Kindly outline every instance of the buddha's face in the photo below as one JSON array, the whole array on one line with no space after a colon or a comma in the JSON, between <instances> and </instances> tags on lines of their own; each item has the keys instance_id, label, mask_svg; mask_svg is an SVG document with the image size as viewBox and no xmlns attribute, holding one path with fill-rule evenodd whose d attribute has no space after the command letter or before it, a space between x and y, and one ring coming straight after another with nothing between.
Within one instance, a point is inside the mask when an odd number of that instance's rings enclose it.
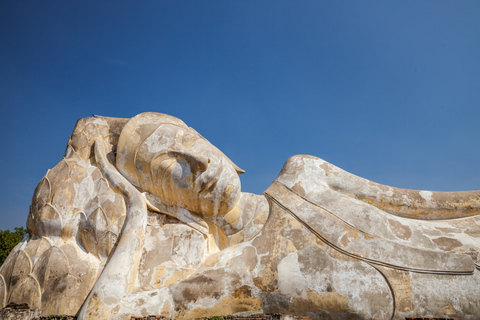
<instances>
[{"instance_id":1,"label":"buddha's face","mask_svg":"<svg viewBox=\"0 0 480 320\"><path fill-rule=\"evenodd\" d=\"M194 130L185 126L167 123L160 125L135 147L127 149L131 154L134 149L134 155L120 152L117 167L135 186L154 195L163 203L167 205L179 205L197 214L204 216L212 216L226 213L232 209L238 201L240 194L240 181L236 170L232 162L221 152ZM133 167L128 165L125 157L131 158L133 155Z\"/></svg>"}]
</instances>

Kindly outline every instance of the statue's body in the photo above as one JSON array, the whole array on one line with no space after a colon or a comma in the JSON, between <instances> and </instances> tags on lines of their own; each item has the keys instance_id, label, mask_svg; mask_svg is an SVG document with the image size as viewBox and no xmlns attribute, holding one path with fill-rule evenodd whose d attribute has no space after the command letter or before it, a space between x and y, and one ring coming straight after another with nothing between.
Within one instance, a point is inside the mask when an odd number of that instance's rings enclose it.
<instances>
[{"instance_id":1,"label":"statue's body","mask_svg":"<svg viewBox=\"0 0 480 320\"><path fill-rule=\"evenodd\" d=\"M80 319L128 319L132 316L156 314L178 319L188 319L235 314L262 313L290 313L320 319L393 319L403 319L407 316L480 319L480 192L434 192L399 189L377 184L350 174L318 158L300 155L289 159L278 177L262 196L240 192L239 174L244 172L219 150L177 118L157 113L143 113L131 119L96 117L79 120L69 141L64 159L41 180L34 194L27 222L29 237L14 249L0 270L0 303L2 307L10 303L28 303L31 308L40 308L43 314L78 314Z\"/></svg>"}]
</instances>

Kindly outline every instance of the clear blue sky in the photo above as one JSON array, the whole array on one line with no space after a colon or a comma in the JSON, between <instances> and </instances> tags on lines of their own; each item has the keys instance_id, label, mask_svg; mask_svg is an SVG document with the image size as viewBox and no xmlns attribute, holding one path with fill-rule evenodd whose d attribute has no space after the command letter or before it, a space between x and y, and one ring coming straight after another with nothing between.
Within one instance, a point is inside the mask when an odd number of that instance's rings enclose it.
<instances>
[{"instance_id":1,"label":"clear blue sky","mask_svg":"<svg viewBox=\"0 0 480 320\"><path fill-rule=\"evenodd\" d=\"M60 161L76 120L94 114L128 118L145 111L163 112L179 117L220 148L247 173L241 176L243 191L261 193L274 180L289 156L302 153L318 156L350 172L377 182L404 188L446 191L480 189L480 1L266 1L56 1L1 0L0 7L0 96L1 117L0 230L24 225L34 189L47 170Z\"/></svg>"}]
</instances>

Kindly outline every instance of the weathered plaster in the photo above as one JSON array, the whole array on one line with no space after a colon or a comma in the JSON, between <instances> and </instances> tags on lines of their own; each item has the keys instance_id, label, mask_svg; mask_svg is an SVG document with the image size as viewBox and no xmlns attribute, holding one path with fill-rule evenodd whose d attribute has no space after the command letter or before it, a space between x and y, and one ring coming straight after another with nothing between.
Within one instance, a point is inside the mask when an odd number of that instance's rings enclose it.
<instances>
[{"instance_id":1,"label":"weathered plaster","mask_svg":"<svg viewBox=\"0 0 480 320\"><path fill-rule=\"evenodd\" d=\"M0 303L2 307L9 303L28 303L30 307L40 308L43 315L58 314L78 315L79 319L127 319L155 314L177 319L189 319L233 314L244 315L255 313L291 313L318 319L401 319L407 317L443 317L467 319L480 319L480 191L450 192L452 193L400 189L378 184L348 173L316 157L301 155L291 157L263 196L240 192L239 174L244 172L219 150L178 118L158 113L143 113L131 119L96 117L79 119L69 140L64 158L46 174L35 189L27 220L28 238L14 248L0 269Z\"/></svg>"}]
</instances>

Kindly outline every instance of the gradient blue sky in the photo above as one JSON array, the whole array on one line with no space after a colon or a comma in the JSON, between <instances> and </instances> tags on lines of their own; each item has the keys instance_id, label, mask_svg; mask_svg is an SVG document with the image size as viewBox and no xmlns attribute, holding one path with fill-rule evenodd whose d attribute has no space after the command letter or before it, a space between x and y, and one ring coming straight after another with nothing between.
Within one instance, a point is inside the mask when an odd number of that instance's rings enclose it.
<instances>
[{"instance_id":1,"label":"gradient blue sky","mask_svg":"<svg viewBox=\"0 0 480 320\"><path fill-rule=\"evenodd\" d=\"M302 153L318 156L352 173L380 183L406 188L446 191L480 189L480 1L177 1L50 1L2 0L0 4L0 132L2 139L0 163L0 230L24 225L35 186L47 171L61 160L69 137L77 119L95 114L128 118L145 111L163 112L179 117L216 145L247 172L241 177L243 191L261 193L274 180L289 156Z\"/></svg>"}]
</instances>

